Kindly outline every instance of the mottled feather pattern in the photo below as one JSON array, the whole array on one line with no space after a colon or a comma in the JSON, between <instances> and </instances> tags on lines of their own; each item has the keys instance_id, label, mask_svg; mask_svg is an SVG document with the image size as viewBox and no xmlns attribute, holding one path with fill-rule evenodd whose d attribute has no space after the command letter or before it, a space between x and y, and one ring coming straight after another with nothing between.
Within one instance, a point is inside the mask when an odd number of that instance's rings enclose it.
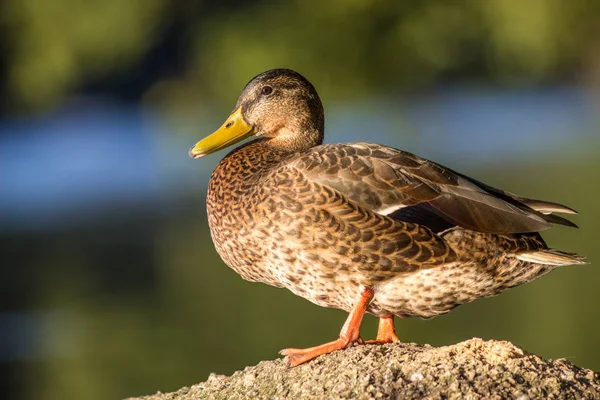
<instances>
[{"instance_id":1,"label":"mottled feather pattern","mask_svg":"<svg viewBox=\"0 0 600 400\"><path fill-rule=\"evenodd\" d=\"M404 206L434 198L441 192L439 185L460 186L460 178L411 154L380 146L364 144L318 146L295 156L269 147L269 139L259 139L234 150L219 163L211 178L207 203L210 228L217 250L225 262L245 279L283 287L319 305L350 310L361 287L374 287L375 295L367 311L376 315L389 315L430 317L447 312L458 305L491 295L549 272L553 267L528 263L514 257L517 252L547 248L539 234L490 234L466 230L458 227L436 234L425 226L404 222L376 212L395 202Z\"/></svg>"}]
</instances>

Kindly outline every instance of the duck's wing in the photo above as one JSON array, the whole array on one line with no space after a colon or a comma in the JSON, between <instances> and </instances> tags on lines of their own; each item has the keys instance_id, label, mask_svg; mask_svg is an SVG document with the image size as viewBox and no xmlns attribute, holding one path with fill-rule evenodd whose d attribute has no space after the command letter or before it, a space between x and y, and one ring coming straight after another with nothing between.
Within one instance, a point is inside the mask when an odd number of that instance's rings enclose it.
<instances>
[{"instance_id":1,"label":"duck's wing","mask_svg":"<svg viewBox=\"0 0 600 400\"><path fill-rule=\"evenodd\" d=\"M491 187L440 165L404 151L376 144L358 142L343 144L328 144L315 147L290 159L286 164L299 170L312 181L328 186L338 191L350 200L377 213L426 225L437 231L453 226L458 226L475 231L493 233L513 233L536 232L549 228L553 222L575 227L569 220L550 214L556 212L574 213L573 210L555 203L526 199Z\"/></svg>"}]
</instances>

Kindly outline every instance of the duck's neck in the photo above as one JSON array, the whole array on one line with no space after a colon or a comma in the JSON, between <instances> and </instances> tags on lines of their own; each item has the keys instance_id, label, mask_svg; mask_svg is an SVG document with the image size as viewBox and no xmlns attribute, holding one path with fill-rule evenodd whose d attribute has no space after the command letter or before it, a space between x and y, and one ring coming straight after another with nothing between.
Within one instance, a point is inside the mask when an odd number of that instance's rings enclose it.
<instances>
[{"instance_id":1,"label":"duck's neck","mask_svg":"<svg viewBox=\"0 0 600 400\"><path fill-rule=\"evenodd\" d=\"M292 154L304 151L323 143L324 133L324 116L321 103L318 100L318 104L306 105L306 112L290 115L285 118L273 119L261 125L258 133L264 137L268 146L274 149Z\"/></svg>"},{"instance_id":2,"label":"duck's neck","mask_svg":"<svg viewBox=\"0 0 600 400\"><path fill-rule=\"evenodd\" d=\"M295 152L291 152L286 148L281 148L272 145L272 139L263 138L259 138L244 144L234 149L223 158L216 169L222 168L229 169L230 179L234 177L231 174L248 178L255 175L259 175L273 165L279 164L283 159ZM232 168L236 168L235 173Z\"/></svg>"},{"instance_id":3,"label":"duck's neck","mask_svg":"<svg viewBox=\"0 0 600 400\"><path fill-rule=\"evenodd\" d=\"M272 149L290 154L293 154L301 152L323 143L323 131L318 129L304 130L302 136L298 135L291 131L286 130L286 128L282 128L275 137L266 139L265 144Z\"/></svg>"}]
</instances>

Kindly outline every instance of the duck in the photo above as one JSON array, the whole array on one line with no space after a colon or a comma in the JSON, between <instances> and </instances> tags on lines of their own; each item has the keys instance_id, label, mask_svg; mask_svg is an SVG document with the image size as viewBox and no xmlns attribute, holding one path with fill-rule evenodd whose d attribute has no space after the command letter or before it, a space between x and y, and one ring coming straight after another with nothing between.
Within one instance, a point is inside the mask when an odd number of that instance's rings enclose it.
<instances>
[{"instance_id":1,"label":"duck","mask_svg":"<svg viewBox=\"0 0 600 400\"><path fill-rule=\"evenodd\" d=\"M555 224L576 227L574 223L558 214L577 214L572 208L553 202L531 199L498 189L439 164L402 150L368 142L323 144L325 123L323 104L315 88L306 78L291 69L273 69L255 76L243 89L234 110L218 130L196 143L189 151L190 157L197 159L251 138L227 154L218 164L210 177L206 202L208 222L213 243L224 263L246 280L283 288L320 306L345 310L348 316L336 340L308 348L288 348L281 351L289 366L296 366L328 353L362 343L376 344L398 342L393 318L417 317L426 319L445 314L456 307L534 280L561 266L586 263L581 255L549 248L539 234ZM380 318L376 339L364 343L360 335L360 327L365 313Z\"/></svg>"}]
</instances>

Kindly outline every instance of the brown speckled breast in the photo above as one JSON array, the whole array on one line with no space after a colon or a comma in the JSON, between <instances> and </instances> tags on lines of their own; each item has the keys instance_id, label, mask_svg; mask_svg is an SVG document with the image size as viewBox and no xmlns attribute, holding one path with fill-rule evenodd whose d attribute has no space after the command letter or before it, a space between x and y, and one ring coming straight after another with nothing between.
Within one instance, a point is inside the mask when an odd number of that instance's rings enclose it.
<instances>
[{"instance_id":1,"label":"brown speckled breast","mask_svg":"<svg viewBox=\"0 0 600 400\"><path fill-rule=\"evenodd\" d=\"M210 229L217 250L227 265L247 280L262 282L279 287L286 287L296 294L320 305L350 310L361 286L374 287L400 274L441 265L454 260L455 254L445 242L427 228L394 220L359 207L331 188L312 182L295 168L282 165L289 156L268 147L264 141L258 140L233 151L219 163L210 180L207 203Z\"/></svg>"}]
</instances>

